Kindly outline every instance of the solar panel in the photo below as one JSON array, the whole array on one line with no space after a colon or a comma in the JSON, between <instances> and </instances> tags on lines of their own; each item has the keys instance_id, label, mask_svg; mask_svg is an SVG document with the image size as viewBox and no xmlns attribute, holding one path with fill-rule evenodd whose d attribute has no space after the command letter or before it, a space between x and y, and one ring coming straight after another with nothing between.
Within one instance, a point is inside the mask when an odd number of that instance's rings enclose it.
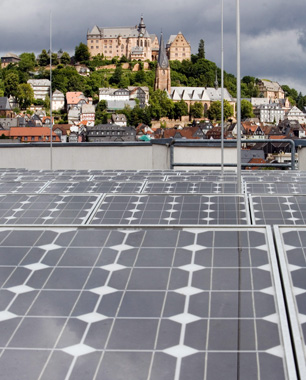
<instances>
[{"instance_id":1,"label":"solar panel","mask_svg":"<svg viewBox=\"0 0 306 380\"><path fill-rule=\"evenodd\" d=\"M275 224L300 225L306 223L306 195L284 196L252 195L250 196L251 214L253 224L266 224L271 225Z\"/></svg>"},{"instance_id":2,"label":"solar panel","mask_svg":"<svg viewBox=\"0 0 306 380\"><path fill-rule=\"evenodd\" d=\"M245 182L245 188L247 193L258 194L289 194L287 195L296 194L306 194L306 183L294 183L296 182L290 183L282 182L278 183L278 182L273 183L263 182L259 183L253 182Z\"/></svg>"},{"instance_id":3,"label":"solar panel","mask_svg":"<svg viewBox=\"0 0 306 380\"><path fill-rule=\"evenodd\" d=\"M144 224L148 225L163 224L167 225L176 224L184 225L187 224L205 225L216 224L222 225L241 224L249 224L249 217L244 196L234 195L193 195L189 194L183 195L157 195L123 195L105 196L99 208L97 209L90 222L92 224L107 224L116 225Z\"/></svg>"},{"instance_id":4,"label":"solar panel","mask_svg":"<svg viewBox=\"0 0 306 380\"><path fill-rule=\"evenodd\" d=\"M278 253L285 291L285 296L289 311L288 313L291 325L291 327L300 377L300 379L306 378L306 297L306 235L306 227L279 227L275 226L275 231Z\"/></svg>"},{"instance_id":5,"label":"solar panel","mask_svg":"<svg viewBox=\"0 0 306 380\"><path fill-rule=\"evenodd\" d=\"M22 194L10 194L8 195L0 195L0 224L4 225L9 224L39 224L43 225L48 224L82 224L86 222L97 203L100 197L99 195L78 195L40 194L36 195Z\"/></svg>"},{"instance_id":6,"label":"solar panel","mask_svg":"<svg viewBox=\"0 0 306 380\"><path fill-rule=\"evenodd\" d=\"M13 194L30 193L40 193L43 188L45 187L48 182L0 182L0 193L3 194L9 193Z\"/></svg>"},{"instance_id":7,"label":"solar panel","mask_svg":"<svg viewBox=\"0 0 306 380\"><path fill-rule=\"evenodd\" d=\"M57 378L119 380L203 379L294 380L296 376L284 305L278 291L280 280L274 269L276 260L266 228L193 229L169 229L113 230L97 228L69 229L11 229L1 228L0 263L4 269L1 274L2 308L0 312L0 346L2 350L0 366L2 376L11 380Z\"/></svg>"},{"instance_id":8,"label":"solar panel","mask_svg":"<svg viewBox=\"0 0 306 380\"><path fill-rule=\"evenodd\" d=\"M190 194L203 193L219 194L226 193L237 193L237 184L232 182L233 183L225 182L196 182L191 181L187 182L147 182L144 187L142 193L168 193L166 194L175 193L192 193Z\"/></svg>"},{"instance_id":9,"label":"solar panel","mask_svg":"<svg viewBox=\"0 0 306 380\"><path fill-rule=\"evenodd\" d=\"M144 185L144 182L130 182L106 181L102 182L89 181L85 182L51 182L43 189L42 193L63 193L67 194L72 193L87 193L85 194L95 193L99 194L104 193L140 193Z\"/></svg>"}]
</instances>

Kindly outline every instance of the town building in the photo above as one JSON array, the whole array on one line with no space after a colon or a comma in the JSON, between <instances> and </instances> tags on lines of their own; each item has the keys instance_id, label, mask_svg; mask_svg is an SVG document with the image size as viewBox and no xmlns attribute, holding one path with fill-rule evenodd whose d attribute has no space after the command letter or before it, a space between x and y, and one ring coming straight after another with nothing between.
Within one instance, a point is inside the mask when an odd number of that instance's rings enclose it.
<instances>
[{"instance_id":1,"label":"town building","mask_svg":"<svg viewBox=\"0 0 306 380\"><path fill-rule=\"evenodd\" d=\"M71 109L76 109L81 110L82 105L87 104L85 103L90 103L90 99L87 99L82 92L67 92L66 95L67 111L69 111Z\"/></svg>"},{"instance_id":2,"label":"town building","mask_svg":"<svg viewBox=\"0 0 306 380\"><path fill-rule=\"evenodd\" d=\"M8 98L6 97L0 97L0 117L11 118L13 118L14 114L13 109L12 111L11 105Z\"/></svg>"},{"instance_id":3,"label":"town building","mask_svg":"<svg viewBox=\"0 0 306 380\"><path fill-rule=\"evenodd\" d=\"M176 35L171 35L167 43L166 47L167 53L169 60L179 60L177 61L190 60L191 58L191 48L190 43L189 43L181 32L180 32Z\"/></svg>"},{"instance_id":4,"label":"town building","mask_svg":"<svg viewBox=\"0 0 306 380\"><path fill-rule=\"evenodd\" d=\"M53 126L53 130L57 135L62 143L66 143L67 142L70 131L70 127L73 125L67 124L56 124L54 125Z\"/></svg>"},{"instance_id":5,"label":"town building","mask_svg":"<svg viewBox=\"0 0 306 380\"><path fill-rule=\"evenodd\" d=\"M52 109L56 111L58 111L64 109L65 105L65 97L63 93L58 90L55 90L52 96Z\"/></svg>"},{"instance_id":6,"label":"town building","mask_svg":"<svg viewBox=\"0 0 306 380\"><path fill-rule=\"evenodd\" d=\"M34 99L39 100L37 99L45 100L47 95L48 97L50 94L50 87L51 83L50 80L46 79L30 79L26 82L29 84L30 84L34 92Z\"/></svg>"},{"instance_id":7,"label":"town building","mask_svg":"<svg viewBox=\"0 0 306 380\"><path fill-rule=\"evenodd\" d=\"M125 114L112 114L111 117L110 124L115 124L119 126L126 127L127 125L127 119Z\"/></svg>"},{"instance_id":8,"label":"town building","mask_svg":"<svg viewBox=\"0 0 306 380\"><path fill-rule=\"evenodd\" d=\"M49 142L50 140L50 128L48 127L11 127L9 131L5 131L8 132L7 136L13 139L19 140L21 142L33 142L31 143L40 142ZM61 141L57 134L54 132L52 132L52 141L55 142L59 142Z\"/></svg>"},{"instance_id":9,"label":"town building","mask_svg":"<svg viewBox=\"0 0 306 380\"><path fill-rule=\"evenodd\" d=\"M286 114L286 118L289 120L296 120L301 124L306 124L306 114L298 108L299 107L293 106Z\"/></svg>"},{"instance_id":10,"label":"town building","mask_svg":"<svg viewBox=\"0 0 306 380\"><path fill-rule=\"evenodd\" d=\"M187 103L189 110L190 106L196 103L202 103L204 108L204 113L206 113L213 101L221 101L221 88L215 87L171 87L171 90L169 94L170 99L176 102L183 100ZM230 105L232 105L235 111L235 101L230 94L226 88L224 88L224 100L228 101Z\"/></svg>"},{"instance_id":11,"label":"town building","mask_svg":"<svg viewBox=\"0 0 306 380\"><path fill-rule=\"evenodd\" d=\"M142 16L139 25L128 27L102 27L94 26L92 30L87 32L87 45L92 57L101 54L108 59L112 59L114 57L120 57L124 56L131 60L135 59L144 61L148 59L152 61L152 49L155 43L155 35L150 35L144 23L143 17Z\"/></svg>"},{"instance_id":12,"label":"town building","mask_svg":"<svg viewBox=\"0 0 306 380\"><path fill-rule=\"evenodd\" d=\"M133 86L128 86L129 94L129 98L130 100L134 100L138 99L139 105L142 108L149 104L149 88L146 86L137 87Z\"/></svg>"},{"instance_id":13,"label":"town building","mask_svg":"<svg viewBox=\"0 0 306 380\"><path fill-rule=\"evenodd\" d=\"M266 104L260 105L254 108L253 112L255 116L259 118L260 122L277 123L285 118L285 111L280 104L276 103L268 103L270 104Z\"/></svg>"},{"instance_id":14,"label":"town building","mask_svg":"<svg viewBox=\"0 0 306 380\"><path fill-rule=\"evenodd\" d=\"M258 86L260 94L260 97L268 98L268 99L273 101L276 99L284 99L285 95L284 91L278 82L271 81L262 79L258 82Z\"/></svg>"},{"instance_id":15,"label":"town building","mask_svg":"<svg viewBox=\"0 0 306 380\"><path fill-rule=\"evenodd\" d=\"M86 121L87 123L87 125L94 125L95 119L95 106L91 104L83 104L81 109L80 120L81 121Z\"/></svg>"},{"instance_id":16,"label":"town building","mask_svg":"<svg viewBox=\"0 0 306 380\"><path fill-rule=\"evenodd\" d=\"M10 64L19 63L20 59L19 56L13 53L10 52L5 55L6 56L1 57L1 67L4 68L8 66Z\"/></svg>"},{"instance_id":17,"label":"town building","mask_svg":"<svg viewBox=\"0 0 306 380\"><path fill-rule=\"evenodd\" d=\"M87 133L87 137L89 142L115 141L136 141L136 128L131 126L127 127L123 127L115 124L100 124L90 128L89 127Z\"/></svg>"}]
</instances>

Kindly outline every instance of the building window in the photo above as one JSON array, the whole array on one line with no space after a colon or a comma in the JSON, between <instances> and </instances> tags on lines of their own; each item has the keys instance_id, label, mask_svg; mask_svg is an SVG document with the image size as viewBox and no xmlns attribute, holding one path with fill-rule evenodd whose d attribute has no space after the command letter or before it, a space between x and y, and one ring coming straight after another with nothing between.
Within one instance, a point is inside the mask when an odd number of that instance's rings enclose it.
<instances>
[{"instance_id":1,"label":"building window","mask_svg":"<svg viewBox=\"0 0 306 380\"><path fill-rule=\"evenodd\" d=\"M28 141L28 137L24 137L24 141Z\"/></svg>"},{"instance_id":2,"label":"building window","mask_svg":"<svg viewBox=\"0 0 306 380\"><path fill-rule=\"evenodd\" d=\"M91 40L91 43L93 43L93 40Z\"/></svg>"},{"instance_id":3,"label":"building window","mask_svg":"<svg viewBox=\"0 0 306 380\"><path fill-rule=\"evenodd\" d=\"M31 141L35 141L35 137L33 135L31 138Z\"/></svg>"},{"instance_id":4,"label":"building window","mask_svg":"<svg viewBox=\"0 0 306 380\"><path fill-rule=\"evenodd\" d=\"M100 41L96 40L96 44L97 43Z\"/></svg>"},{"instance_id":5,"label":"building window","mask_svg":"<svg viewBox=\"0 0 306 380\"><path fill-rule=\"evenodd\" d=\"M92 49L95 47L91 46L91 50Z\"/></svg>"}]
</instances>

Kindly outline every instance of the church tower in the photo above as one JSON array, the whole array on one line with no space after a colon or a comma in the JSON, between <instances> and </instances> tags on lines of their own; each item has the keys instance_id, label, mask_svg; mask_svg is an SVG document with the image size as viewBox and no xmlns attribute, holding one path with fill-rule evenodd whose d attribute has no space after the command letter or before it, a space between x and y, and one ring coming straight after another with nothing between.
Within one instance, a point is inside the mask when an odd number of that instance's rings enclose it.
<instances>
[{"instance_id":1,"label":"church tower","mask_svg":"<svg viewBox=\"0 0 306 380\"><path fill-rule=\"evenodd\" d=\"M156 73L155 81L154 90L160 89L161 91L166 90L170 95L171 89L171 83L170 68L169 61L167 56L165 47L164 43L163 34L161 34L160 41L159 53L158 58Z\"/></svg>"}]
</instances>

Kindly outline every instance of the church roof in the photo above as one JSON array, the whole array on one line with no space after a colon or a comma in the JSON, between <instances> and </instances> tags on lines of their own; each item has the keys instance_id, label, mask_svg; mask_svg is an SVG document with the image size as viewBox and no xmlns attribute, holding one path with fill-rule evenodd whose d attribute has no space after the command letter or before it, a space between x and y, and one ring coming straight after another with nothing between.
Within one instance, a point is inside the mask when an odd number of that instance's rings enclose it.
<instances>
[{"instance_id":1,"label":"church roof","mask_svg":"<svg viewBox=\"0 0 306 380\"><path fill-rule=\"evenodd\" d=\"M177 101L181 100L202 101L214 101L221 100L221 88L216 89L212 87L171 87L170 98ZM224 88L224 100L233 101L231 96L226 88Z\"/></svg>"}]
</instances>

